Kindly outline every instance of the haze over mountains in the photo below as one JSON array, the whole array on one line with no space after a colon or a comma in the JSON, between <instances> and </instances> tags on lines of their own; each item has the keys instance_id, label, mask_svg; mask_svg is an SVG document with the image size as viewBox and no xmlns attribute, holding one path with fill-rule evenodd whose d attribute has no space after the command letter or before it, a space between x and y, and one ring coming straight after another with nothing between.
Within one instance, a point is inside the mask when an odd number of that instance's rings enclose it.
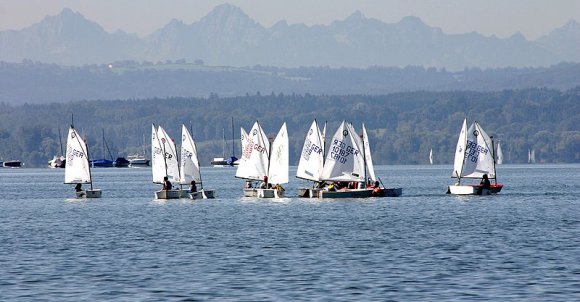
<instances>
[{"instance_id":1,"label":"haze over mountains","mask_svg":"<svg viewBox=\"0 0 580 302\"><path fill-rule=\"evenodd\" d=\"M367 18L358 11L347 18L327 25L308 26L301 24L288 24L283 20L268 28L263 27L235 6L225 4L217 7L199 21L189 24L174 20L162 28L143 38L120 31L108 33L100 25L69 9L63 10L59 15L47 17L39 23L18 31L12 30L0 32L0 61L19 62L25 59L36 61L66 65L104 64L125 60L159 62L184 59L189 62L201 59L206 65L245 66L262 65L284 67L313 66L348 67L364 68L375 65L404 67L409 65L462 70L466 67L493 68L500 67L530 67L547 66L563 62L580 62L580 26L574 19L545 36L533 41L526 40L522 34L516 34L506 39L484 36L477 33L457 34L446 34L438 28L426 25L418 17L406 17L397 23L385 23L379 20Z\"/></svg>"}]
</instances>

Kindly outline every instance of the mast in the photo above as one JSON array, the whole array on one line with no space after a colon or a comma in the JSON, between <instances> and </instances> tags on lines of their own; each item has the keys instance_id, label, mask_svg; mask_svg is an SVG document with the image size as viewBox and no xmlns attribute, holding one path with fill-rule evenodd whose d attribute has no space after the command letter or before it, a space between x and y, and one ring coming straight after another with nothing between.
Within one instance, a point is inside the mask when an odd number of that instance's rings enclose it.
<instances>
[{"instance_id":1,"label":"mast","mask_svg":"<svg viewBox=\"0 0 580 302\"><path fill-rule=\"evenodd\" d=\"M494 144L493 136L490 136L491 142L492 144L491 149L493 161L493 165L494 181L496 185L497 183L496 166L496 155L495 151Z\"/></svg>"},{"instance_id":2,"label":"mast","mask_svg":"<svg viewBox=\"0 0 580 302\"><path fill-rule=\"evenodd\" d=\"M58 128L59 136L60 151L60 155L62 156L64 155L63 151L64 153L63 149L62 140L60 128Z\"/></svg>"},{"instance_id":3,"label":"mast","mask_svg":"<svg viewBox=\"0 0 580 302\"><path fill-rule=\"evenodd\" d=\"M232 157L235 157L235 137L234 128L234 124L233 115L231 119L232 133ZM232 164L233 166L233 161Z\"/></svg>"}]
</instances>

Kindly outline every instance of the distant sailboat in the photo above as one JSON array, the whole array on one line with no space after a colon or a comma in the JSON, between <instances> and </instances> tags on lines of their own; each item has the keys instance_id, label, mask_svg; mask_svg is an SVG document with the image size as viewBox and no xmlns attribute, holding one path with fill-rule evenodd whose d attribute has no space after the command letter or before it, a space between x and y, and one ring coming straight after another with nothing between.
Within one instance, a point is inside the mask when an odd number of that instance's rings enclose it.
<instances>
[{"instance_id":1,"label":"distant sailboat","mask_svg":"<svg viewBox=\"0 0 580 302\"><path fill-rule=\"evenodd\" d=\"M528 163L536 163L535 152L535 150L533 149L529 149L528 152Z\"/></svg>"},{"instance_id":2,"label":"distant sailboat","mask_svg":"<svg viewBox=\"0 0 580 302\"><path fill-rule=\"evenodd\" d=\"M94 189L93 187L91 171L91 167L89 163L89 151L85 142L78 134L71 124L67 137L67 143L65 175L65 184L77 184L79 190L76 191L76 196L80 198L84 197L89 198L100 198L102 194L101 189ZM90 184L90 189L86 190L80 190L80 184Z\"/></svg>"},{"instance_id":3,"label":"distant sailboat","mask_svg":"<svg viewBox=\"0 0 580 302\"><path fill-rule=\"evenodd\" d=\"M496 164L499 165L503 164L503 154L501 146L501 142L499 141L498 140L496 155Z\"/></svg>"},{"instance_id":4,"label":"distant sailboat","mask_svg":"<svg viewBox=\"0 0 580 302\"><path fill-rule=\"evenodd\" d=\"M232 127L232 155L228 158L225 157L226 151L227 143L225 135L225 129L222 129L223 142L222 151L222 157L216 157L211 161L211 165L218 167L231 166L237 165L239 164L238 159L235 155L235 142L234 127L233 116L231 121Z\"/></svg>"},{"instance_id":5,"label":"distant sailboat","mask_svg":"<svg viewBox=\"0 0 580 302\"><path fill-rule=\"evenodd\" d=\"M434 150L430 149L429 156L429 161L430 165L433 165L433 151Z\"/></svg>"},{"instance_id":6,"label":"distant sailboat","mask_svg":"<svg viewBox=\"0 0 580 302\"><path fill-rule=\"evenodd\" d=\"M66 164L66 160L64 156L64 154L62 140L60 128L59 127L58 133L59 131L59 141L60 151L59 155L55 155L52 160L48 161L48 166L51 168L65 168Z\"/></svg>"}]
</instances>

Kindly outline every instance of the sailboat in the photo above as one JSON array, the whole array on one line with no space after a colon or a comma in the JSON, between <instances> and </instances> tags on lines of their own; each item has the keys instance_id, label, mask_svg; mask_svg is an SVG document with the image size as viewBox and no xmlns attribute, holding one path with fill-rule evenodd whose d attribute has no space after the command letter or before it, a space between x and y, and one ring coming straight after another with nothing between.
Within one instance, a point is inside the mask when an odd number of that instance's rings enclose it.
<instances>
[{"instance_id":1,"label":"sailboat","mask_svg":"<svg viewBox=\"0 0 580 302\"><path fill-rule=\"evenodd\" d=\"M101 159L91 160L91 163L90 161L92 167L113 167L113 161L112 156L107 143L105 139L104 133L104 129L103 128L102 135L102 144L103 142L102 151L103 156ZM106 153L108 152L110 159L106 159Z\"/></svg>"},{"instance_id":2,"label":"sailboat","mask_svg":"<svg viewBox=\"0 0 580 302\"><path fill-rule=\"evenodd\" d=\"M501 146L501 142L499 141L498 140L496 155L496 164L499 165L503 164L503 154Z\"/></svg>"},{"instance_id":3,"label":"sailboat","mask_svg":"<svg viewBox=\"0 0 580 302\"><path fill-rule=\"evenodd\" d=\"M66 159L64 156L61 132L59 128L59 137L60 155L55 155L52 160L48 161L48 166L51 168L65 168L66 164Z\"/></svg>"},{"instance_id":4,"label":"sailboat","mask_svg":"<svg viewBox=\"0 0 580 302\"><path fill-rule=\"evenodd\" d=\"M481 179L485 173L489 178L494 180L494 184L491 184L490 193L499 193L504 186L497 183L495 161L493 141L476 121L467 130L467 121L464 119L456 148L452 178L457 178L457 183L453 185L448 186L447 194L466 195L481 195L481 185L462 185L461 180L467 178Z\"/></svg>"},{"instance_id":5,"label":"sailboat","mask_svg":"<svg viewBox=\"0 0 580 302\"><path fill-rule=\"evenodd\" d=\"M529 149L528 152L528 163L536 163L535 152L535 150L533 149Z\"/></svg>"},{"instance_id":6,"label":"sailboat","mask_svg":"<svg viewBox=\"0 0 580 302\"><path fill-rule=\"evenodd\" d=\"M284 193L284 189L278 189L270 188L266 183L279 185L288 183L289 157L289 144L286 123L283 124L276 137L271 145L266 136L258 121L256 121L249 133L245 136L242 128L241 139L243 148L239 166L236 172L236 177L246 179L248 184L244 189L244 196L249 197L271 198L276 197L283 197ZM266 187L256 188L250 183L264 179Z\"/></svg>"},{"instance_id":7,"label":"sailboat","mask_svg":"<svg viewBox=\"0 0 580 302\"><path fill-rule=\"evenodd\" d=\"M72 125L71 125L68 132L67 139L65 177L64 184L77 184L80 189L80 184L90 184L90 189L84 191L78 190L75 195L80 198L82 197L91 198L101 198L103 192L99 189L93 189L91 170L89 162L89 151L85 142L78 134Z\"/></svg>"},{"instance_id":8,"label":"sailboat","mask_svg":"<svg viewBox=\"0 0 580 302\"><path fill-rule=\"evenodd\" d=\"M330 190L323 190L319 192L319 198L363 198L371 196L373 189L366 187L366 162L363 143L351 124L343 121L336 131L331 140L328 149L321 177L321 181L332 182L338 184L356 183L358 185L352 189L347 186Z\"/></svg>"},{"instance_id":9,"label":"sailboat","mask_svg":"<svg viewBox=\"0 0 580 302\"><path fill-rule=\"evenodd\" d=\"M321 177L324 165L324 158L325 154L324 149L325 142L324 135L321 131L315 119L312 123L310 129L309 129L305 138L296 174L297 178L313 181L314 183L313 188L305 188L303 187L298 189L298 193L299 197L317 197L320 190L322 190L321 185Z\"/></svg>"},{"instance_id":10,"label":"sailboat","mask_svg":"<svg viewBox=\"0 0 580 302\"><path fill-rule=\"evenodd\" d=\"M234 142L235 138L234 133L234 129L233 116L232 119L232 155L228 158L225 157L227 144L225 136L225 131L226 130L222 129L223 142L222 151L222 157L216 157L211 161L211 165L218 167L231 166L237 165L239 164L238 159L235 155L235 146Z\"/></svg>"},{"instance_id":11,"label":"sailboat","mask_svg":"<svg viewBox=\"0 0 580 302\"><path fill-rule=\"evenodd\" d=\"M368 136L365 125L362 125L363 133L362 137L363 143L363 149L365 157L366 174L367 180L370 180L371 184L366 187L374 188L371 196L376 197L398 197L402 195L402 188L385 188L385 187L380 178L376 177L372 157Z\"/></svg>"},{"instance_id":12,"label":"sailboat","mask_svg":"<svg viewBox=\"0 0 580 302\"><path fill-rule=\"evenodd\" d=\"M433 151L434 150L430 149L429 156L429 161L430 165L433 165Z\"/></svg>"},{"instance_id":13,"label":"sailboat","mask_svg":"<svg viewBox=\"0 0 580 302\"><path fill-rule=\"evenodd\" d=\"M146 152L145 151L145 143L144 134L143 137L143 143L142 141L143 150L142 154L136 154L128 155L127 159L129 162L129 167L136 167L149 166L150 164L150 160L145 157Z\"/></svg>"},{"instance_id":14,"label":"sailboat","mask_svg":"<svg viewBox=\"0 0 580 302\"><path fill-rule=\"evenodd\" d=\"M161 126L156 127L153 123L152 128L152 161L152 167L153 183L162 184L166 176L170 182L175 183L179 182L179 167L175 145L173 141ZM170 190L160 190L155 192L155 197L158 199L176 199L180 198L182 193L180 189L172 189Z\"/></svg>"},{"instance_id":15,"label":"sailboat","mask_svg":"<svg viewBox=\"0 0 580 302\"><path fill-rule=\"evenodd\" d=\"M199 185L201 189L195 192L187 192L190 199L199 199L214 198L215 194L215 190L204 190L201 175L199 162L197 154L197 150L193 139L185 125L182 126L181 162L180 167L180 184L187 185L194 181Z\"/></svg>"}]
</instances>

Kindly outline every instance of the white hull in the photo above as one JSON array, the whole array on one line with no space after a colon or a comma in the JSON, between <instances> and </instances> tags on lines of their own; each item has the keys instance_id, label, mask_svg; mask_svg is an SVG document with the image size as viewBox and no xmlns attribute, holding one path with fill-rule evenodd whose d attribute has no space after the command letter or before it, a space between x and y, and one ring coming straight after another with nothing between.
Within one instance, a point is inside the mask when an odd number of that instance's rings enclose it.
<instances>
[{"instance_id":1,"label":"white hull","mask_svg":"<svg viewBox=\"0 0 580 302\"><path fill-rule=\"evenodd\" d=\"M204 189L202 193L202 191L195 192L193 193L189 193L189 198L192 199L204 199L204 194L205 196L205 198L211 199L215 198L215 190L208 190Z\"/></svg>"},{"instance_id":2,"label":"white hull","mask_svg":"<svg viewBox=\"0 0 580 302\"><path fill-rule=\"evenodd\" d=\"M179 199L182 195L182 190L161 190L156 192L155 191L155 195L156 199Z\"/></svg>"},{"instance_id":3,"label":"white hull","mask_svg":"<svg viewBox=\"0 0 580 302\"><path fill-rule=\"evenodd\" d=\"M460 195L487 195L499 193L503 187L503 185L498 184L491 186L490 190L481 190L481 186L477 185L452 185L448 186L447 194Z\"/></svg>"},{"instance_id":4,"label":"white hull","mask_svg":"<svg viewBox=\"0 0 580 302\"><path fill-rule=\"evenodd\" d=\"M283 198L284 196L284 191L280 192L274 189L263 189L249 188L245 188L244 191L244 197L248 197L267 198Z\"/></svg>"},{"instance_id":5,"label":"white hull","mask_svg":"<svg viewBox=\"0 0 580 302\"><path fill-rule=\"evenodd\" d=\"M298 195L299 197L308 198L318 198L320 193L322 190L323 189L315 188L299 188L298 191Z\"/></svg>"}]
</instances>

